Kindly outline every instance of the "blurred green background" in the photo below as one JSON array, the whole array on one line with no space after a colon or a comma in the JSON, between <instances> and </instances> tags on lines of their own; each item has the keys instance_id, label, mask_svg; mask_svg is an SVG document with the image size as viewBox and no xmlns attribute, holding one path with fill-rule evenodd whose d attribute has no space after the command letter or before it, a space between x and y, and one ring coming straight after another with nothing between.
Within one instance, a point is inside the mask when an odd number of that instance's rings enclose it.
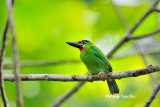
<instances>
[{"instance_id":1,"label":"blurred green background","mask_svg":"<svg viewBox=\"0 0 160 107\"><path fill-rule=\"evenodd\" d=\"M78 41L83 39L87 39L93 42L106 54L110 51L115 44L120 40L126 31L125 29L119 20L111 4L110 0L15 0L14 5L14 18L17 40L18 49L20 62L29 61L43 61L66 60L80 60L79 55L80 55L79 50L68 45L64 42L71 41ZM99 106L104 107L108 106L111 107L117 107L121 106L126 107L142 107L148 97L154 88L149 75L146 75L135 78L130 78L118 80L117 81L120 91L120 95L133 95L137 98L105 98L105 95L110 95L107 84L106 82L98 81L99 82L86 83L81 89L60 106L65 107L95 107ZM66 82L44 81L25 81L21 82L24 101L24 107L48 107L51 103L65 92L73 87L78 82ZM132 44L133 40L123 45L114 55L117 58L111 58L110 62L113 68L114 72L119 72L129 70L137 69L145 67L144 63L139 54L120 58L118 57L121 56L131 54L137 54ZM65 75L74 74L85 74L87 70L84 64L81 62L79 63L69 63L45 66L40 66L24 67L20 69L21 74L67 74ZM139 19L148 8L150 5L152 0L114 0L115 4L119 6L129 26L133 25L135 21ZM144 52L151 52L151 54L145 54L149 64L154 65L160 63L160 33L158 33L153 37L152 37L137 41ZM150 33L158 27L160 27L160 16L155 12L148 17L134 33L135 36ZM0 0L0 45L1 47L2 38L7 18L7 10L5 0ZM15 82L5 82L5 87L10 106L11 107L16 107L15 99L16 97ZM9 35L4 64L12 64L11 37L10 32ZM160 105L160 95L159 93L151 105L151 107L156 107ZM160 77L159 73L155 73L153 74L156 84ZM12 69L5 69L4 74L12 74ZM2 106L2 101L0 101L0 105ZM156 50L158 52L152 52Z\"/></svg>"}]
</instances>

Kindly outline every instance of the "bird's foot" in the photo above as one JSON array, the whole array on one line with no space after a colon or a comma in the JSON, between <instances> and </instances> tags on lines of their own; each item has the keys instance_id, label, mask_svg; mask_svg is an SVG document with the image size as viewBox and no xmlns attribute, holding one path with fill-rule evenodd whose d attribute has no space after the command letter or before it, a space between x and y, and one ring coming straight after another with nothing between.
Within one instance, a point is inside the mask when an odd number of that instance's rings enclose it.
<instances>
[{"instance_id":1,"label":"bird's foot","mask_svg":"<svg viewBox=\"0 0 160 107\"><path fill-rule=\"evenodd\" d=\"M99 78L104 75L106 75L106 72L101 72L98 74L98 78ZM105 81L104 79L103 81Z\"/></svg>"},{"instance_id":2,"label":"bird's foot","mask_svg":"<svg viewBox=\"0 0 160 107\"><path fill-rule=\"evenodd\" d=\"M98 77L100 77L107 74L105 73L107 72L100 72L98 75Z\"/></svg>"},{"instance_id":3,"label":"bird's foot","mask_svg":"<svg viewBox=\"0 0 160 107\"><path fill-rule=\"evenodd\" d=\"M94 76L90 73L88 73L87 76L89 82L93 82L95 80L91 77Z\"/></svg>"}]
</instances>

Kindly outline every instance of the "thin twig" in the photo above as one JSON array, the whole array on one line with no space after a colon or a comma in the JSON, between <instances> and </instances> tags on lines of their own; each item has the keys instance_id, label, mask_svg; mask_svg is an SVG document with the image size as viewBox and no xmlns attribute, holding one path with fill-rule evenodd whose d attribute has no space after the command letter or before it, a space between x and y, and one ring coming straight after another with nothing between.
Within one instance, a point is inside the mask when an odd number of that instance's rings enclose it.
<instances>
[{"instance_id":1,"label":"thin twig","mask_svg":"<svg viewBox=\"0 0 160 107\"><path fill-rule=\"evenodd\" d=\"M138 39L142 39L147 37L151 37L150 36L160 32L160 28L159 28L155 30L154 31L148 34L139 36L133 37L128 37L128 39L137 40Z\"/></svg>"},{"instance_id":2,"label":"thin twig","mask_svg":"<svg viewBox=\"0 0 160 107\"><path fill-rule=\"evenodd\" d=\"M51 104L50 107L57 107L61 104L73 94L78 91L85 82L86 81L82 81L80 82L74 86L71 90L67 91L64 95L59 97L56 101L53 101L55 102Z\"/></svg>"},{"instance_id":3,"label":"thin twig","mask_svg":"<svg viewBox=\"0 0 160 107\"><path fill-rule=\"evenodd\" d=\"M146 67L147 66L149 65L147 60L143 53L142 52L138 43L135 43L133 44L137 52L141 57Z\"/></svg>"},{"instance_id":4,"label":"thin twig","mask_svg":"<svg viewBox=\"0 0 160 107\"><path fill-rule=\"evenodd\" d=\"M121 10L116 6L113 0L110 0L112 6L114 11L115 11L115 12L117 16L117 17L124 28L127 29L128 28L128 24L125 19L123 15L122 14Z\"/></svg>"},{"instance_id":5,"label":"thin twig","mask_svg":"<svg viewBox=\"0 0 160 107\"><path fill-rule=\"evenodd\" d=\"M136 51L141 57L143 61L145 66L148 66L149 64L146 57L145 56L142 52L140 47L139 44L134 41L133 45L136 50ZM152 74L150 74L151 81L153 86L155 85L155 80Z\"/></svg>"},{"instance_id":6,"label":"thin twig","mask_svg":"<svg viewBox=\"0 0 160 107\"><path fill-rule=\"evenodd\" d=\"M146 54L151 54L160 53L160 49L155 49L151 51L141 51L141 53L145 55ZM139 55L136 53L130 53L132 54L127 54L121 55L117 56L119 55L115 56L111 57L115 59L118 58L122 58L135 55Z\"/></svg>"},{"instance_id":7,"label":"thin twig","mask_svg":"<svg viewBox=\"0 0 160 107\"><path fill-rule=\"evenodd\" d=\"M20 80L25 81L64 81L62 82L71 81L96 81L112 79L118 79L130 77L137 77L143 75L152 73L160 71L160 64L156 65L151 65L145 68L133 70L120 72L112 73L105 73L101 75L66 75L50 74L29 74L19 75ZM15 79L16 79L14 75L10 74L5 74L4 76L4 80L7 81L15 81Z\"/></svg>"},{"instance_id":8,"label":"thin twig","mask_svg":"<svg viewBox=\"0 0 160 107\"><path fill-rule=\"evenodd\" d=\"M45 66L50 65L54 65L68 63L78 63L81 61L79 60L56 60L58 61L54 60L56 61L25 61L21 63L20 62L20 67L24 67L35 66L42 66L42 65L44 66L47 65ZM11 64L5 64L4 67L4 69L8 69L13 68L13 65Z\"/></svg>"},{"instance_id":9,"label":"thin twig","mask_svg":"<svg viewBox=\"0 0 160 107\"><path fill-rule=\"evenodd\" d=\"M15 41L16 38L14 24L13 17L13 13L12 0L7 0L7 5L9 16L9 25L11 29L12 40L12 44L13 56L14 72L15 72L16 88L17 92L17 106L19 107L23 107L23 98L21 94L20 84L19 80L20 82L19 73L19 69L18 56L17 52L16 39Z\"/></svg>"},{"instance_id":10,"label":"thin twig","mask_svg":"<svg viewBox=\"0 0 160 107\"><path fill-rule=\"evenodd\" d=\"M160 89L160 80L159 82L155 87L153 91L150 95L146 102L145 101L144 107L149 107L149 106L152 102L156 96Z\"/></svg>"},{"instance_id":11,"label":"thin twig","mask_svg":"<svg viewBox=\"0 0 160 107\"><path fill-rule=\"evenodd\" d=\"M7 19L5 30L3 36L2 46L1 50L0 59L0 84L1 96L3 101L4 107L8 107L8 105L9 107L8 102L5 92L4 80L3 75L3 60L5 55L5 51L7 39L8 34L7 36L8 28L8 24L9 26L8 21Z\"/></svg>"}]
</instances>

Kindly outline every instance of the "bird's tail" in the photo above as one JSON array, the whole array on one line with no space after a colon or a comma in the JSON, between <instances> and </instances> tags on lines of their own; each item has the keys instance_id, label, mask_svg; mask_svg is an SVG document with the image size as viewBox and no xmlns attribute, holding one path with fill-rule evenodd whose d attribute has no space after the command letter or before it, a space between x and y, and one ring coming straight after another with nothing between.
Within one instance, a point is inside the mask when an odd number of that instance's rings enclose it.
<instances>
[{"instance_id":1,"label":"bird's tail","mask_svg":"<svg viewBox=\"0 0 160 107\"><path fill-rule=\"evenodd\" d=\"M112 95L117 94L119 93L119 89L115 81L116 80L107 80L108 85L110 92Z\"/></svg>"}]
</instances>

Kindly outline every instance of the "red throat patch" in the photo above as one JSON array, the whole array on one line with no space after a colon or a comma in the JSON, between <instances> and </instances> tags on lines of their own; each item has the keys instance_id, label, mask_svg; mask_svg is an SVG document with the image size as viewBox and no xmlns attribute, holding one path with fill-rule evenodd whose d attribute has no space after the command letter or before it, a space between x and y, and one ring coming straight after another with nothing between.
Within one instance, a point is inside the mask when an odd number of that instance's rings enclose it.
<instances>
[{"instance_id":1,"label":"red throat patch","mask_svg":"<svg viewBox=\"0 0 160 107\"><path fill-rule=\"evenodd\" d=\"M81 51L85 48L82 47L80 47L79 50Z\"/></svg>"},{"instance_id":2,"label":"red throat patch","mask_svg":"<svg viewBox=\"0 0 160 107\"><path fill-rule=\"evenodd\" d=\"M85 50L86 50L86 48L80 47L79 49L81 52Z\"/></svg>"}]
</instances>

